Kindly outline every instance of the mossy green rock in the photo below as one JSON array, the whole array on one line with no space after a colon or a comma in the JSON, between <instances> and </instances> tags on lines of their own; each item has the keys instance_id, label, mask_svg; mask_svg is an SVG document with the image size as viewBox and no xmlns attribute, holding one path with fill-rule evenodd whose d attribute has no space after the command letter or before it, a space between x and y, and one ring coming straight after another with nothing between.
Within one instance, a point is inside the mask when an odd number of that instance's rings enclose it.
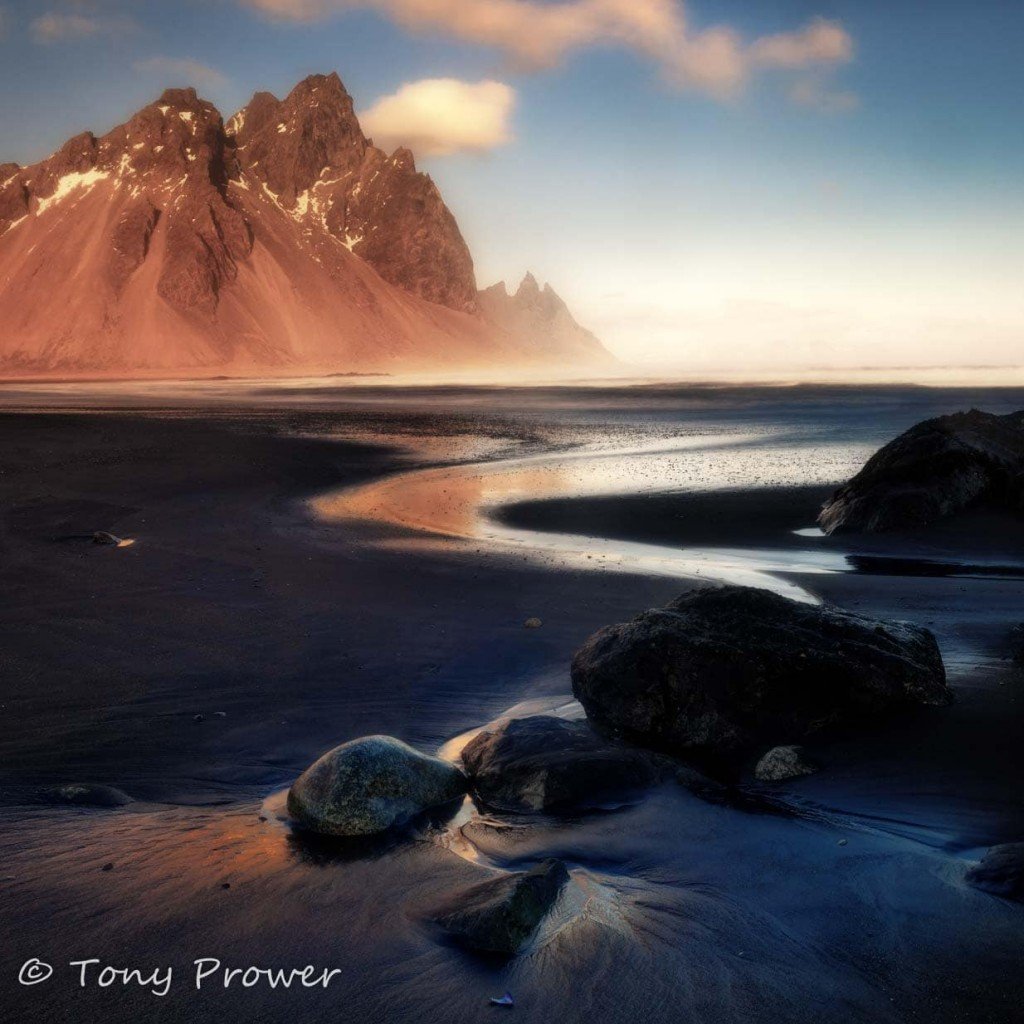
<instances>
[{"instance_id":1,"label":"mossy green rock","mask_svg":"<svg viewBox=\"0 0 1024 1024\"><path fill-rule=\"evenodd\" d=\"M447 762L423 754L399 740L386 736L369 736L350 741L324 754L299 777L289 792L287 804L289 812L303 827L320 834L353 837L379 834L404 823L426 810L451 801L466 792L468 780L460 770Z\"/></svg>"}]
</instances>

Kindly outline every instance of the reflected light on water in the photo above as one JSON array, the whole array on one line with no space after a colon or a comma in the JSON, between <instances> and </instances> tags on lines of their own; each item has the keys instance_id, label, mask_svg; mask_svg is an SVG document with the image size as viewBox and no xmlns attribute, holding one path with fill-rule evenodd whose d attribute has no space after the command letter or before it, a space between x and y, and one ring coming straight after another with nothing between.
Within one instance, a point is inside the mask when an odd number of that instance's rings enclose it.
<instances>
[{"instance_id":1,"label":"reflected light on water","mask_svg":"<svg viewBox=\"0 0 1024 1024\"><path fill-rule=\"evenodd\" d=\"M496 521L495 511L518 501L601 495L726 489L741 486L787 486L828 483L855 470L866 453L858 446L815 447L812 460L809 446L786 436L763 431L756 433L721 433L664 438L640 445L610 447L606 444L584 444L568 449L409 471L312 500L315 515L329 521L360 519L400 527L434 539L462 539L530 556L546 564L605 571L702 578L767 588L800 600L814 600L802 587L772 575L776 572L818 573L844 570L843 557L827 552L790 553L733 549L689 549L579 535L548 533L513 528Z\"/></svg>"}]
</instances>

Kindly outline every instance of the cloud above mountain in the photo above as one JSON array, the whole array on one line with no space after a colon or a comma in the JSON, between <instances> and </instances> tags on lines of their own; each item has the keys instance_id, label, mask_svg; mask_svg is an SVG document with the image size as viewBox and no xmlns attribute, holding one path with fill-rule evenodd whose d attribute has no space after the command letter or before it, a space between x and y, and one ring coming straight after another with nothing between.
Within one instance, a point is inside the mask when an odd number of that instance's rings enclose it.
<instances>
[{"instance_id":1,"label":"cloud above mountain","mask_svg":"<svg viewBox=\"0 0 1024 1024\"><path fill-rule=\"evenodd\" d=\"M245 5L277 20L312 21L352 9L375 10L410 31L440 33L463 41L493 47L505 53L522 69L541 69L557 65L573 52L594 47L615 47L635 52L650 60L669 83L680 88L696 88L723 98L736 94L756 71L768 69L798 70L839 66L853 59L853 41L841 23L818 18L795 30L748 40L728 25L695 30L690 23L684 0L562 0L553 4L536 0L238 0Z\"/></svg>"},{"instance_id":2,"label":"cloud above mountain","mask_svg":"<svg viewBox=\"0 0 1024 1024\"><path fill-rule=\"evenodd\" d=\"M454 78L421 80L403 85L394 94L383 97L359 116L363 128L383 148L390 150L398 146L407 146L419 154L440 156L463 152L485 152L507 144L512 138L510 120L516 97L513 88L497 81L465 82Z\"/></svg>"},{"instance_id":3,"label":"cloud above mountain","mask_svg":"<svg viewBox=\"0 0 1024 1024\"><path fill-rule=\"evenodd\" d=\"M138 27L134 20L126 16L105 16L95 13L85 7L77 8L67 11L53 10L40 15L32 20L29 25L29 31L34 41L44 45L105 35L118 35L136 31Z\"/></svg>"}]
</instances>

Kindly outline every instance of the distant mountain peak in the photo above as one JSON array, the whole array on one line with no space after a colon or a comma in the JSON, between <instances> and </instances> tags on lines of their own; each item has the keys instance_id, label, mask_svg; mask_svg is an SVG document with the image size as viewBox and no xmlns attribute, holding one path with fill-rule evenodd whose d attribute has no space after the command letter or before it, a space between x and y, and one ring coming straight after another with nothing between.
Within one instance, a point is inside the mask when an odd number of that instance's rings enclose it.
<instances>
[{"instance_id":1,"label":"distant mountain peak","mask_svg":"<svg viewBox=\"0 0 1024 1024\"><path fill-rule=\"evenodd\" d=\"M515 293L510 295L504 280L480 292L480 304L485 317L491 322L509 332L522 343L540 350L546 349L574 354L591 361L613 361L611 357L594 335L578 324L563 301L548 283L541 287L532 272L526 272Z\"/></svg>"}]
</instances>

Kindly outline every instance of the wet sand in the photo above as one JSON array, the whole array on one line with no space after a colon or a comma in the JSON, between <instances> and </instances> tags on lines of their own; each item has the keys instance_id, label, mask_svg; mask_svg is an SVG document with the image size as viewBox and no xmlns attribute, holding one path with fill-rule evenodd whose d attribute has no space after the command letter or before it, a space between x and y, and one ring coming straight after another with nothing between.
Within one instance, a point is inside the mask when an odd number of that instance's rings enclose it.
<instances>
[{"instance_id":1,"label":"wet sand","mask_svg":"<svg viewBox=\"0 0 1024 1024\"><path fill-rule=\"evenodd\" d=\"M553 446L547 422L427 413L375 414L266 407L0 415L1 582L7 603L0 625L6 728L0 737L4 944L0 988L16 1019L378 1021L488 1019L487 997L511 990L525 1020L1013 1021L1024 996L1018 969L1021 908L966 887L962 875L987 844L1022 838L1020 677L1005 658L1006 627L1024 617L1024 584L1020 580L851 573L792 574L793 584L857 611L929 622L939 637L959 702L855 737L831 737L814 749L826 770L781 789L797 816L758 815L709 804L670 786L621 811L575 821L470 819L463 831L476 860L453 853L450 825L425 826L416 839L356 857L302 840L277 822L265 802L326 748L359 734L386 731L428 750L526 700L564 701L571 653L593 629L669 599L694 581L567 563L552 552L412 534L394 523L318 518L315 501L408 471L420 460L499 459ZM593 534L661 545L782 546L821 492L819 487L733 489L697 498L605 495L557 508L506 508L517 529ZM565 857L588 900L542 948L510 964L481 961L442 944L421 921L421 910L454 885L551 855ZM213 956L232 966L329 965L342 973L325 991L192 987L191 962ZM79 989L65 963L88 956L124 966L174 965L176 981L166 997L120 987ZM42 807L32 801L37 786L67 782L115 784L138 801L119 810ZM13 982L20 964L33 955L58 966L53 979L30 989ZM96 547L84 539L100 528L136 540L129 548ZM448 442L410 454L411 439L443 437Z\"/></svg>"}]
</instances>

